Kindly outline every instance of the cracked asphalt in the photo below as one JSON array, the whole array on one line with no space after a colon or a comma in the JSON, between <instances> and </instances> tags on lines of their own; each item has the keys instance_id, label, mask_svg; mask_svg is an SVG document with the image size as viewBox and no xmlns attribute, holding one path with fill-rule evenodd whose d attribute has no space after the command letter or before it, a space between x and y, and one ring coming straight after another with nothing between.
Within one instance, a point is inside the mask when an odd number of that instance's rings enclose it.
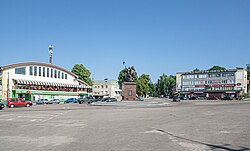
<instances>
[{"instance_id":1,"label":"cracked asphalt","mask_svg":"<svg viewBox=\"0 0 250 151\"><path fill-rule=\"evenodd\" d=\"M233 151L241 151L250 150L250 102L246 101L192 101L172 102L166 99L155 98L146 100L143 102L120 102L102 105L70 104L37 105L27 108L6 108L0 111L0 151L91 151L182 151L224 150Z\"/></svg>"}]
</instances>

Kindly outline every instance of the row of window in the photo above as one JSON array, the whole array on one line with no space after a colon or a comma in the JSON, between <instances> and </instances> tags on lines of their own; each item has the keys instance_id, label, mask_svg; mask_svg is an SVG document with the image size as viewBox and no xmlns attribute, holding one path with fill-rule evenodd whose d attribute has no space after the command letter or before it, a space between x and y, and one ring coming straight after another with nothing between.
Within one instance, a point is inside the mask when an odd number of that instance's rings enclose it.
<instances>
[{"instance_id":1,"label":"row of window","mask_svg":"<svg viewBox=\"0 0 250 151\"><path fill-rule=\"evenodd\" d=\"M103 86L105 85L98 86L100 85L96 86L93 87L95 88L105 88L103 87L108 88L108 85Z\"/></svg>"},{"instance_id":2,"label":"row of window","mask_svg":"<svg viewBox=\"0 0 250 151\"><path fill-rule=\"evenodd\" d=\"M234 87L212 87L207 89L203 88L182 88L182 91L202 91L207 90L211 91L218 90L234 90Z\"/></svg>"},{"instance_id":3,"label":"row of window","mask_svg":"<svg viewBox=\"0 0 250 151\"><path fill-rule=\"evenodd\" d=\"M68 79L68 75L66 73L62 72L59 70L54 69L46 67L36 66L29 66L29 75L34 76L46 77L62 79ZM15 74L19 74L26 75L26 67L22 67L18 68L15 68Z\"/></svg>"},{"instance_id":4,"label":"row of window","mask_svg":"<svg viewBox=\"0 0 250 151\"><path fill-rule=\"evenodd\" d=\"M234 73L217 73L213 74L201 74L189 75L185 75L181 76L184 78L182 79L186 79L201 78L205 78L210 77L208 78L221 77L233 77L234 75Z\"/></svg>"},{"instance_id":5,"label":"row of window","mask_svg":"<svg viewBox=\"0 0 250 151\"><path fill-rule=\"evenodd\" d=\"M102 91L100 92L94 92L94 94L109 94L108 91Z\"/></svg>"},{"instance_id":6,"label":"row of window","mask_svg":"<svg viewBox=\"0 0 250 151\"><path fill-rule=\"evenodd\" d=\"M209 80L207 81L185 81L184 80L183 85L197 85L212 84L233 84L236 82L233 80Z\"/></svg>"}]
</instances>

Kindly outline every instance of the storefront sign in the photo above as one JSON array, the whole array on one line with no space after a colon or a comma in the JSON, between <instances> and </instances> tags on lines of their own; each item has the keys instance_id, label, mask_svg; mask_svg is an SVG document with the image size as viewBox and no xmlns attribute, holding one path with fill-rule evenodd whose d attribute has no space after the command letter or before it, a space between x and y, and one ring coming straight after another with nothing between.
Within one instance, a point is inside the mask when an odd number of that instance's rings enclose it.
<instances>
[{"instance_id":1,"label":"storefront sign","mask_svg":"<svg viewBox=\"0 0 250 151\"><path fill-rule=\"evenodd\" d=\"M205 88L205 85L195 85L196 88Z\"/></svg>"},{"instance_id":2,"label":"storefront sign","mask_svg":"<svg viewBox=\"0 0 250 151\"><path fill-rule=\"evenodd\" d=\"M196 94L203 94L205 92L193 92Z\"/></svg>"},{"instance_id":3,"label":"storefront sign","mask_svg":"<svg viewBox=\"0 0 250 151\"><path fill-rule=\"evenodd\" d=\"M213 87L234 87L236 85L234 84L213 84L209 86Z\"/></svg>"},{"instance_id":4,"label":"storefront sign","mask_svg":"<svg viewBox=\"0 0 250 151\"><path fill-rule=\"evenodd\" d=\"M237 92L233 91L226 91L226 93L231 94L235 94Z\"/></svg>"}]
</instances>

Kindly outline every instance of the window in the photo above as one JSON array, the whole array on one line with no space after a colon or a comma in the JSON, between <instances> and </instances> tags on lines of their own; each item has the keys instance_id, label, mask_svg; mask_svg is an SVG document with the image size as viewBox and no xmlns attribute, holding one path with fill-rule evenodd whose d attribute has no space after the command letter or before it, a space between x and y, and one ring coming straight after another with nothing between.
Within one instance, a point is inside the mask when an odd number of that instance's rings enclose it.
<instances>
[{"instance_id":1,"label":"window","mask_svg":"<svg viewBox=\"0 0 250 151\"><path fill-rule=\"evenodd\" d=\"M26 68L24 67L20 67L22 68L15 68L15 74L20 74L25 75L26 73Z\"/></svg>"},{"instance_id":2,"label":"window","mask_svg":"<svg viewBox=\"0 0 250 151\"><path fill-rule=\"evenodd\" d=\"M43 77L45 77L45 67L43 67Z\"/></svg>"},{"instance_id":3,"label":"window","mask_svg":"<svg viewBox=\"0 0 250 151\"><path fill-rule=\"evenodd\" d=\"M67 74L65 74L65 79L67 79Z\"/></svg>"},{"instance_id":4,"label":"window","mask_svg":"<svg viewBox=\"0 0 250 151\"><path fill-rule=\"evenodd\" d=\"M33 75L33 66L30 66L29 69L30 75Z\"/></svg>"},{"instance_id":5,"label":"window","mask_svg":"<svg viewBox=\"0 0 250 151\"><path fill-rule=\"evenodd\" d=\"M35 66L34 69L34 76L37 76L37 66Z\"/></svg>"},{"instance_id":6,"label":"window","mask_svg":"<svg viewBox=\"0 0 250 151\"><path fill-rule=\"evenodd\" d=\"M47 68L47 77L49 77L49 68Z\"/></svg>"},{"instance_id":7,"label":"window","mask_svg":"<svg viewBox=\"0 0 250 151\"><path fill-rule=\"evenodd\" d=\"M54 70L54 78L57 78L57 70Z\"/></svg>"},{"instance_id":8,"label":"window","mask_svg":"<svg viewBox=\"0 0 250 151\"><path fill-rule=\"evenodd\" d=\"M108 85L106 85L106 88L108 88Z\"/></svg>"},{"instance_id":9,"label":"window","mask_svg":"<svg viewBox=\"0 0 250 151\"><path fill-rule=\"evenodd\" d=\"M62 79L64 79L64 73L62 71Z\"/></svg>"},{"instance_id":10,"label":"window","mask_svg":"<svg viewBox=\"0 0 250 151\"><path fill-rule=\"evenodd\" d=\"M58 77L60 80L60 71L58 71Z\"/></svg>"},{"instance_id":11,"label":"window","mask_svg":"<svg viewBox=\"0 0 250 151\"><path fill-rule=\"evenodd\" d=\"M128 95L131 96L132 96L132 90L128 90Z\"/></svg>"},{"instance_id":12,"label":"window","mask_svg":"<svg viewBox=\"0 0 250 151\"><path fill-rule=\"evenodd\" d=\"M51 78L53 78L53 70L52 68L50 74L51 72Z\"/></svg>"},{"instance_id":13,"label":"window","mask_svg":"<svg viewBox=\"0 0 250 151\"><path fill-rule=\"evenodd\" d=\"M39 76L41 76L41 67L39 67Z\"/></svg>"}]
</instances>

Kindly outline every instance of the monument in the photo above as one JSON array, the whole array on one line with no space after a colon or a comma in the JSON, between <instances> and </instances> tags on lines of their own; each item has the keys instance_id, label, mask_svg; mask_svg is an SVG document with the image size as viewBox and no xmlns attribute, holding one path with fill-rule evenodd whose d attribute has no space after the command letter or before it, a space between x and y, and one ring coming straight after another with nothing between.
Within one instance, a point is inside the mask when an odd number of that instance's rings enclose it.
<instances>
[{"instance_id":1,"label":"monument","mask_svg":"<svg viewBox=\"0 0 250 151\"><path fill-rule=\"evenodd\" d=\"M136 73L134 68L133 66L131 67L125 68L125 78L123 83L122 84L122 90L123 100L125 100L132 101L136 99Z\"/></svg>"}]
</instances>

